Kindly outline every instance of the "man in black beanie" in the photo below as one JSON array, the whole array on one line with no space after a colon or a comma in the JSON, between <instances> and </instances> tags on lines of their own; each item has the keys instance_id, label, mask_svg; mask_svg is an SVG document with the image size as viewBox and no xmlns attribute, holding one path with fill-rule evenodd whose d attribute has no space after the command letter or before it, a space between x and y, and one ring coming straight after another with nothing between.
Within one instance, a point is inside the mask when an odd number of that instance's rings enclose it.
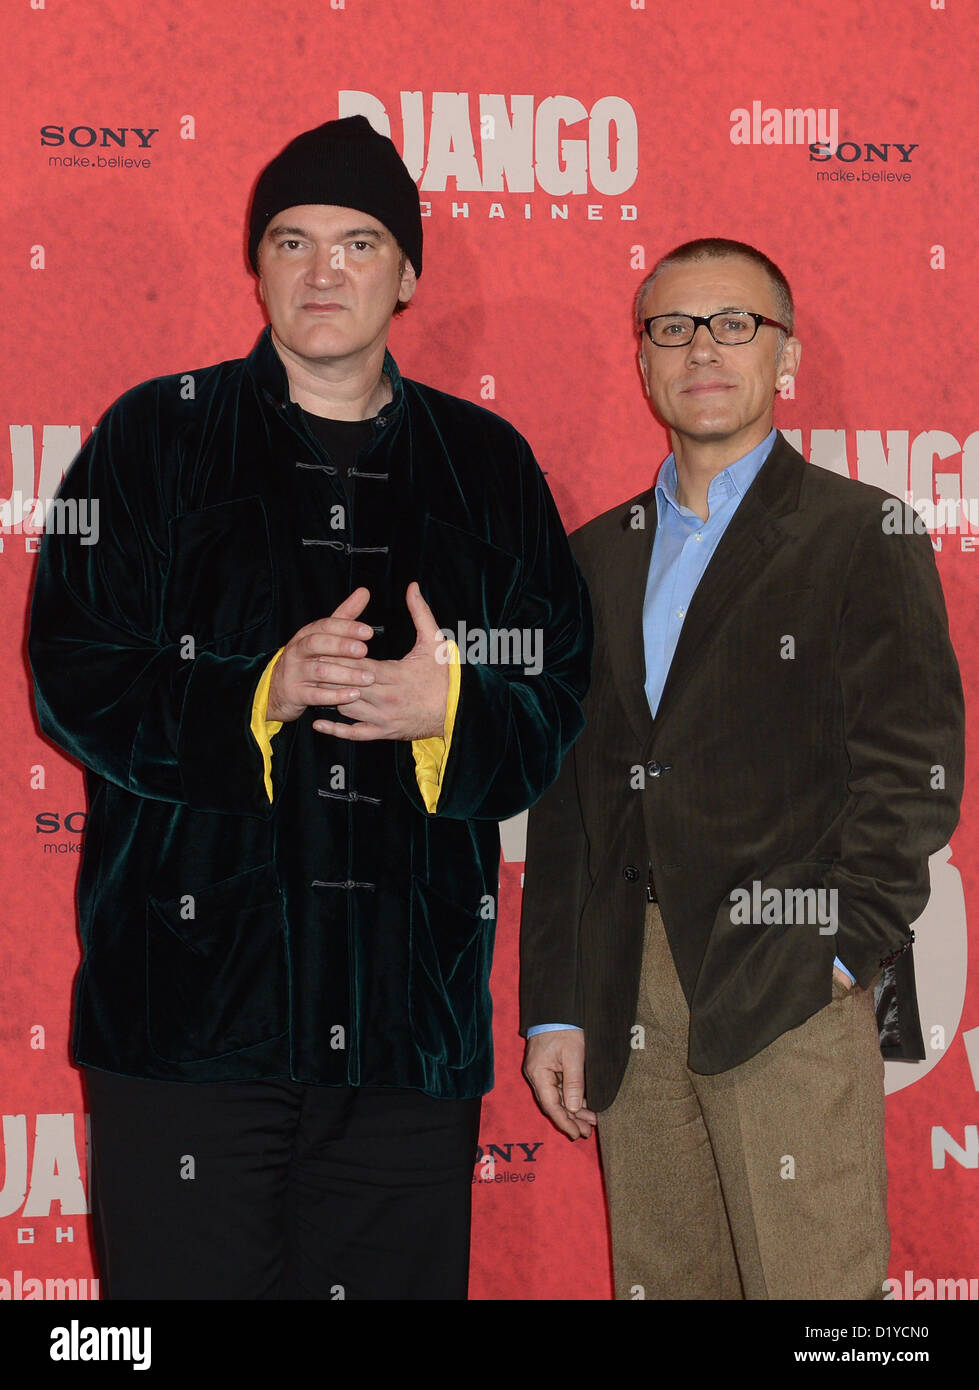
<instances>
[{"instance_id":1,"label":"man in black beanie","mask_svg":"<svg viewBox=\"0 0 979 1390\"><path fill-rule=\"evenodd\" d=\"M113 405L66 475L61 496L100 500L100 545L48 533L39 559L30 644L39 719L47 734L85 765L90 805L79 891L83 959L75 996L74 1057L84 1070L92 1118L92 1219L104 1293L111 1298L274 1299L457 1299L466 1297L471 1192L481 1096L493 1085L489 979L496 909L500 820L519 813L544 793L581 726L591 640L588 601L549 492L525 440L496 415L402 377L386 346L391 319L412 297L423 263L418 191L390 141L355 116L301 134L263 171L254 190L247 250L270 321L248 358L142 383ZM446 634L483 635L462 652Z\"/></svg>"}]
</instances>

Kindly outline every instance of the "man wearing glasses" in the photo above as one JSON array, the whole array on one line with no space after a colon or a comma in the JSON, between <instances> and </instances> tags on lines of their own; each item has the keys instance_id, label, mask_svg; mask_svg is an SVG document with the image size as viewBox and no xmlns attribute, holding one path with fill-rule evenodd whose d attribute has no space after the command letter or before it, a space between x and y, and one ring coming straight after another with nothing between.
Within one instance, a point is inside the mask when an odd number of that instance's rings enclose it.
<instances>
[{"instance_id":1,"label":"man wearing glasses","mask_svg":"<svg viewBox=\"0 0 979 1390\"><path fill-rule=\"evenodd\" d=\"M654 486L588 524L572 540L592 595L597 643L584 733L530 818L523 925L522 1021L528 1037L525 1070L545 1114L573 1140L598 1128L611 1220L617 1297L623 1299L880 1298L888 1260L882 1057L923 1057L910 945L929 892L928 856L946 843L956 823L962 782L962 693L931 546L908 510L898 528L887 494L809 465L773 428L774 394L796 374L801 352L786 278L768 258L745 244L712 238L679 246L656 265L636 296L641 373L656 416L668 426L672 448Z\"/></svg>"}]
</instances>

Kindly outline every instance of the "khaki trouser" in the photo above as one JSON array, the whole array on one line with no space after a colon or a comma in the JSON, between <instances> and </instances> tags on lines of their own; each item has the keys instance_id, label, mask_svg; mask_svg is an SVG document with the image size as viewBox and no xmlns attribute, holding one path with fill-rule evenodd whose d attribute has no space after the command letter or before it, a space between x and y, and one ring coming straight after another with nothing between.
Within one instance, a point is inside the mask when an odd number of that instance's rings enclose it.
<instances>
[{"instance_id":1,"label":"khaki trouser","mask_svg":"<svg viewBox=\"0 0 979 1390\"><path fill-rule=\"evenodd\" d=\"M598 1129L610 1215L617 1299L880 1299L887 1268L889 1241L886 1213L883 1068L870 989L845 991L834 979L832 1003L741 1065L717 1076L700 1076L686 1068L689 1015L657 905L648 908L635 1041L623 1083L611 1107L599 1114Z\"/></svg>"}]
</instances>

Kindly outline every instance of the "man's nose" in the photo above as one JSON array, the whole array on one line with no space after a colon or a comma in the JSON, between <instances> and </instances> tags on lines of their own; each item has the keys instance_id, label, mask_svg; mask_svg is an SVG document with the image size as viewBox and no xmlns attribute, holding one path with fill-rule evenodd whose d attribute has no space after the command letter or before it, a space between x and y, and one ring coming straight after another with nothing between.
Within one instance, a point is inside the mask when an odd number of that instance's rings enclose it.
<instances>
[{"instance_id":1,"label":"man's nose","mask_svg":"<svg viewBox=\"0 0 979 1390\"><path fill-rule=\"evenodd\" d=\"M699 358L716 356L718 349L718 345L712 335L707 324L701 323L695 326L694 334L688 346L688 355Z\"/></svg>"},{"instance_id":2,"label":"man's nose","mask_svg":"<svg viewBox=\"0 0 979 1390\"><path fill-rule=\"evenodd\" d=\"M318 248L309 265L309 277L312 282L318 285L329 285L339 283L343 277L343 259L344 251L342 246L329 246Z\"/></svg>"}]
</instances>

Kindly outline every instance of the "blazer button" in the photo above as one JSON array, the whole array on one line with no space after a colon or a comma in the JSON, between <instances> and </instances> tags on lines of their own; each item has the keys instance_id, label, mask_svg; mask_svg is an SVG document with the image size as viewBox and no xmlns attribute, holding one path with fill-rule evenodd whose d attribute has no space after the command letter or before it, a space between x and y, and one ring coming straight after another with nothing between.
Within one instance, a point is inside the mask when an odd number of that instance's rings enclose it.
<instances>
[{"instance_id":1,"label":"blazer button","mask_svg":"<svg viewBox=\"0 0 979 1390\"><path fill-rule=\"evenodd\" d=\"M625 865L622 870L622 875L625 880L629 882L634 882L638 880L640 876L640 871L635 865Z\"/></svg>"},{"instance_id":2,"label":"blazer button","mask_svg":"<svg viewBox=\"0 0 979 1390\"><path fill-rule=\"evenodd\" d=\"M666 772L672 770L672 765L666 764L662 764L657 761L652 761L646 764L646 772L648 776L656 778Z\"/></svg>"}]
</instances>

